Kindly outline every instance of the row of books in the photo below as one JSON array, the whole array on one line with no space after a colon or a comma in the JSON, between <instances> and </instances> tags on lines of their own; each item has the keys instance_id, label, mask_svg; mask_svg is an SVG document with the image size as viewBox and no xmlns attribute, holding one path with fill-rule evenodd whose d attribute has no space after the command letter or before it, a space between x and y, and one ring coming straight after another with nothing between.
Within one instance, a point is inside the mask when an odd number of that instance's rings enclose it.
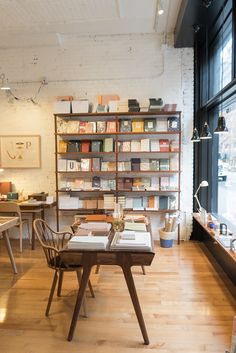
<instances>
[{"instance_id":1,"label":"row of books","mask_svg":"<svg viewBox=\"0 0 236 353\"><path fill-rule=\"evenodd\" d=\"M124 141L118 141L117 148L119 152L179 152L179 140L159 139L147 139L139 139ZM95 152L113 152L115 151L113 138L106 138L103 140L73 140L69 141L61 140L60 139L58 147L59 153L67 153L80 152L84 153Z\"/></svg>"},{"instance_id":2,"label":"row of books","mask_svg":"<svg viewBox=\"0 0 236 353\"><path fill-rule=\"evenodd\" d=\"M179 150L179 141L177 140L161 139L151 139L147 138L149 139L134 140L128 141L119 141L118 144L118 152L178 152Z\"/></svg>"},{"instance_id":3,"label":"row of books","mask_svg":"<svg viewBox=\"0 0 236 353\"><path fill-rule=\"evenodd\" d=\"M178 201L177 197L173 195L166 196L160 195L162 196L150 196L134 197L118 196L118 203L122 205L123 209L142 210L176 210L178 207ZM63 196L59 196L58 203L59 201L59 209L105 209L114 210L115 198L114 194L104 194L102 199L93 199L89 198L82 199L78 197L69 195Z\"/></svg>"},{"instance_id":4,"label":"row of books","mask_svg":"<svg viewBox=\"0 0 236 353\"><path fill-rule=\"evenodd\" d=\"M170 176L153 177L149 178L118 178L118 182L117 189L121 191L123 190L132 191L165 191L171 190L173 191L178 190L178 175L175 174ZM105 191L116 190L116 179L103 179L95 175L92 179L80 179L61 181L59 187L61 191L94 191L92 190Z\"/></svg>"},{"instance_id":5,"label":"row of books","mask_svg":"<svg viewBox=\"0 0 236 353\"><path fill-rule=\"evenodd\" d=\"M59 153L76 152L88 153L91 152L114 152L114 139L112 138L106 138L103 140L94 140L90 141L90 140L71 141L59 140L58 149Z\"/></svg>"},{"instance_id":6,"label":"row of books","mask_svg":"<svg viewBox=\"0 0 236 353\"><path fill-rule=\"evenodd\" d=\"M86 121L72 120L68 121L60 118L57 124L57 133L78 133L82 134L105 133L128 132L145 132L168 131L179 131L179 117L175 116L170 116L166 118L142 118L122 119L118 121L118 126L116 120L98 121Z\"/></svg>"},{"instance_id":7,"label":"row of books","mask_svg":"<svg viewBox=\"0 0 236 353\"><path fill-rule=\"evenodd\" d=\"M176 111L177 104L163 104L163 100L160 98L156 99L156 98L143 99L139 101L136 99L132 99L120 100L120 97L117 95L99 95L98 98L98 103L93 105L87 99L73 100L73 96L68 96L58 97L56 102L54 102L53 110L55 114L82 113L95 112L99 113L112 112L137 112L141 111L145 112L152 111Z\"/></svg>"},{"instance_id":8,"label":"row of books","mask_svg":"<svg viewBox=\"0 0 236 353\"><path fill-rule=\"evenodd\" d=\"M158 159L138 158L133 158L129 161L121 161L117 162L117 170L121 172L126 171L171 171L177 171L179 162L178 158L174 157L169 159L167 158ZM87 172L106 171L116 172L116 161L105 161L101 158L96 157L92 158L81 158L80 160L76 160L58 159L58 172L72 172L78 171Z\"/></svg>"}]
</instances>

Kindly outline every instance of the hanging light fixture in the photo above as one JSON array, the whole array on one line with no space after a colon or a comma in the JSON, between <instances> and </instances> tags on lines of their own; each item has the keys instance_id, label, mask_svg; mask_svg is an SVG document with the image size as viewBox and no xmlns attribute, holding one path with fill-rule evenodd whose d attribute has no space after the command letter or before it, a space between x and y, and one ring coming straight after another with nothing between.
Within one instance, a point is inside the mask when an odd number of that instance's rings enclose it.
<instances>
[{"instance_id":1,"label":"hanging light fixture","mask_svg":"<svg viewBox=\"0 0 236 353\"><path fill-rule=\"evenodd\" d=\"M191 140L193 142L200 142L200 140L197 128L194 128L193 133Z\"/></svg>"},{"instance_id":2,"label":"hanging light fixture","mask_svg":"<svg viewBox=\"0 0 236 353\"><path fill-rule=\"evenodd\" d=\"M228 133L228 129L226 125L225 117L224 116L220 116L218 119L218 123L216 129L214 130L214 134Z\"/></svg>"},{"instance_id":3,"label":"hanging light fixture","mask_svg":"<svg viewBox=\"0 0 236 353\"><path fill-rule=\"evenodd\" d=\"M201 131L200 139L211 139L212 137L211 133L210 132L209 126L208 126L207 122L205 122L203 128L202 133Z\"/></svg>"},{"instance_id":4,"label":"hanging light fixture","mask_svg":"<svg viewBox=\"0 0 236 353\"><path fill-rule=\"evenodd\" d=\"M158 15L162 15L164 12L164 10L162 0L159 0L158 3L157 7L157 11Z\"/></svg>"},{"instance_id":5,"label":"hanging light fixture","mask_svg":"<svg viewBox=\"0 0 236 353\"><path fill-rule=\"evenodd\" d=\"M11 90L11 89L7 83L8 80L5 78L5 74L1 73L3 74L0 75L1 85L0 89L3 90Z\"/></svg>"}]
</instances>

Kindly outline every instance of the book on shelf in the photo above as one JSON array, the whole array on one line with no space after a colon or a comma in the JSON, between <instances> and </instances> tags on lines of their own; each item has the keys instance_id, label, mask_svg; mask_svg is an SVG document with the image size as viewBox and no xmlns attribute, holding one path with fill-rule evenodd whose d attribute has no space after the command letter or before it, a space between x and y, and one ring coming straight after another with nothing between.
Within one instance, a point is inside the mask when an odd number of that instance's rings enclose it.
<instances>
[{"instance_id":1,"label":"book on shelf","mask_svg":"<svg viewBox=\"0 0 236 353\"><path fill-rule=\"evenodd\" d=\"M108 111L111 112L117 112L118 110L118 101L114 100L110 100L108 104Z\"/></svg>"},{"instance_id":2,"label":"book on shelf","mask_svg":"<svg viewBox=\"0 0 236 353\"><path fill-rule=\"evenodd\" d=\"M137 152L141 151L141 141L139 140L132 140L131 143L131 152Z\"/></svg>"},{"instance_id":3,"label":"book on shelf","mask_svg":"<svg viewBox=\"0 0 236 353\"><path fill-rule=\"evenodd\" d=\"M84 190L92 190L92 181L88 179L85 179L84 182Z\"/></svg>"},{"instance_id":4,"label":"book on shelf","mask_svg":"<svg viewBox=\"0 0 236 353\"><path fill-rule=\"evenodd\" d=\"M180 126L179 125L179 117L175 116L169 116L167 119L167 130L170 131L179 131Z\"/></svg>"},{"instance_id":5,"label":"book on shelf","mask_svg":"<svg viewBox=\"0 0 236 353\"><path fill-rule=\"evenodd\" d=\"M101 159L99 158L92 158L92 171L100 171L101 169Z\"/></svg>"},{"instance_id":6,"label":"book on shelf","mask_svg":"<svg viewBox=\"0 0 236 353\"><path fill-rule=\"evenodd\" d=\"M179 141L177 140L171 140L170 143L170 151L173 152L179 152Z\"/></svg>"},{"instance_id":7,"label":"book on shelf","mask_svg":"<svg viewBox=\"0 0 236 353\"><path fill-rule=\"evenodd\" d=\"M72 101L71 103L72 107L72 113L88 113L89 111L89 101L86 99L82 99L77 101L73 100Z\"/></svg>"},{"instance_id":8,"label":"book on shelf","mask_svg":"<svg viewBox=\"0 0 236 353\"><path fill-rule=\"evenodd\" d=\"M130 152L131 150L131 141L123 141L121 145L121 152Z\"/></svg>"},{"instance_id":9,"label":"book on shelf","mask_svg":"<svg viewBox=\"0 0 236 353\"><path fill-rule=\"evenodd\" d=\"M113 138L105 138L103 144L103 148L104 152L113 152Z\"/></svg>"},{"instance_id":10,"label":"book on shelf","mask_svg":"<svg viewBox=\"0 0 236 353\"><path fill-rule=\"evenodd\" d=\"M116 131L116 121L107 121L106 132L113 133L117 132Z\"/></svg>"},{"instance_id":11,"label":"book on shelf","mask_svg":"<svg viewBox=\"0 0 236 353\"><path fill-rule=\"evenodd\" d=\"M148 171L150 170L150 166L149 159L143 158L141 160L140 166L140 170L143 171Z\"/></svg>"},{"instance_id":12,"label":"book on shelf","mask_svg":"<svg viewBox=\"0 0 236 353\"><path fill-rule=\"evenodd\" d=\"M152 152L156 152L160 151L159 140L150 140L150 151Z\"/></svg>"},{"instance_id":13,"label":"book on shelf","mask_svg":"<svg viewBox=\"0 0 236 353\"><path fill-rule=\"evenodd\" d=\"M95 140L91 141L91 152L101 152L102 150L102 145L103 141L99 140Z\"/></svg>"},{"instance_id":14,"label":"book on shelf","mask_svg":"<svg viewBox=\"0 0 236 353\"><path fill-rule=\"evenodd\" d=\"M163 195L159 196L159 209L161 210L165 210L169 208L169 203L168 196L161 196Z\"/></svg>"},{"instance_id":15,"label":"book on shelf","mask_svg":"<svg viewBox=\"0 0 236 353\"><path fill-rule=\"evenodd\" d=\"M144 132L144 120L140 119L133 119L132 122L132 132Z\"/></svg>"},{"instance_id":16,"label":"book on shelf","mask_svg":"<svg viewBox=\"0 0 236 353\"><path fill-rule=\"evenodd\" d=\"M160 167L160 163L158 159L150 159L149 164L150 171L159 171Z\"/></svg>"},{"instance_id":17,"label":"book on shelf","mask_svg":"<svg viewBox=\"0 0 236 353\"><path fill-rule=\"evenodd\" d=\"M79 133L83 133L82 134L86 133L86 126L87 122L84 121L80 121L79 128Z\"/></svg>"},{"instance_id":18,"label":"book on shelf","mask_svg":"<svg viewBox=\"0 0 236 353\"><path fill-rule=\"evenodd\" d=\"M169 152L169 140L167 139L161 139L160 138L159 143L160 152Z\"/></svg>"},{"instance_id":19,"label":"book on shelf","mask_svg":"<svg viewBox=\"0 0 236 353\"><path fill-rule=\"evenodd\" d=\"M170 170L178 170L179 168L179 159L177 155L173 156L170 158Z\"/></svg>"},{"instance_id":20,"label":"book on shelf","mask_svg":"<svg viewBox=\"0 0 236 353\"><path fill-rule=\"evenodd\" d=\"M169 179L169 186L170 190L178 190L178 175L176 174L174 174L170 176Z\"/></svg>"},{"instance_id":21,"label":"book on shelf","mask_svg":"<svg viewBox=\"0 0 236 353\"><path fill-rule=\"evenodd\" d=\"M156 130L156 119L150 118L146 119L144 121L144 131L147 132L155 132Z\"/></svg>"},{"instance_id":22,"label":"book on shelf","mask_svg":"<svg viewBox=\"0 0 236 353\"><path fill-rule=\"evenodd\" d=\"M97 209L97 199L87 199L86 202L86 209Z\"/></svg>"},{"instance_id":23,"label":"book on shelf","mask_svg":"<svg viewBox=\"0 0 236 353\"><path fill-rule=\"evenodd\" d=\"M77 167L77 161L75 160L67 160L67 164L66 169L67 172L73 172L78 170Z\"/></svg>"},{"instance_id":24,"label":"book on shelf","mask_svg":"<svg viewBox=\"0 0 236 353\"><path fill-rule=\"evenodd\" d=\"M65 159L58 159L58 171L67 171L67 160Z\"/></svg>"},{"instance_id":25,"label":"book on shelf","mask_svg":"<svg viewBox=\"0 0 236 353\"><path fill-rule=\"evenodd\" d=\"M143 197L134 197L133 200L133 209L136 210L144 210L143 203Z\"/></svg>"},{"instance_id":26,"label":"book on shelf","mask_svg":"<svg viewBox=\"0 0 236 353\"><path fill-rule=\"evenodd\" d=\"M138 103L137 99L128 99L128 104L129 112L138 112L140 111L139 102Z\"/></svg>"},{"instance_id":27,"label":"book on shelf","mask_svg":"<svg viewBox=\"0 0 236 353\"><path fill-rule=\"evenodd\" d=\"M150 152L150 139L141 139L141 146L140 150L143 152Z\"/></svg>"},{"instance_id":28,"label":"book on shelf","mask_svg":"<svg viewBox=\"0 0 236 353\"><path fill-rule=\"evenodd\" d=\"M140 160L141 162L140 158L132 158L131 161L131 170L134 171L140 171Z\"/></svg>"},{"instance_id":29,"label":"book on shelf","mask_svg":"<svg viewBox=\"0 0 236 353\"><path fill-rule=\"evenodd\" d=\"M120 132L131 132L132 130L131 120L127 120L127 119L125 120L120 120L119 124L120 128Z\"/></svg>"},{"instance_id":30,"label":"book on shelf","mask_svg":"<svg viewBox=\"0 0 236 353\"><path fill-rule=\"evenodd\" d=\"M58 119L57 124L57 133L67 133L67 130L68 122L63 119Z\"/></svg>"},{"instance_id":31,"label":"book on shelf","mask_svg":"<svg viewBox=\"0 0 236 353\"><path fill-rule=\"evenodd\" d=\"M68 153L79 152L80 150L80 142L78 141L68 141L67 146L67 151Z\"/></svg>"},{"instance_id":32,"label":"book on shelf","mask_svg":"<svg viewBox=\"0 0 236 353\"><path fill-rule=\"evenodd\" d=\"M132 185L133 179L131 178L124 178L124 189L127 190L131 190L132 189Z\"/></svg>"},{"instance_id":33,"label":"book on shelf","mask_svg":"<svg viewBox=\"0 0 236 353\"><path fill-rule=\"evenodd\" d=\"M69 195L60 195L58 199L59 209L78 209L79 207L79 198L77 197L72 197Z\"/></svg>"},{"instance_id":34,"label":"book on shelf","mask_svg":"<svg viewBox=\"0 0 236 353\"><path fill-rule=\"evenodd\" d=\"M95 175L92 179L92 188L95 189L100 189L101 185L101 181L100 177L96 176Z\"/></svg>"},{"instance_id":35,"label":"book on shelf","mask_svg":"<svg viewBox=\"0 0 236 353\"><path fill-rule=\"evenodd\" d=\"M104 201L104 209L114 209L115 196L112 194L105 194L103 195Z\"/></svg>"},{"instance_id":36,"label":"book on shelf","mask_svg":"<svg viewBox=\"0 0 236 353\"><path fill-rule=\"evenodd\" d=\"M165 158L166 159L160 159L159 162L159 170L162 171L169 171L170 169L170 163L169 159Z\"/></svg>"},{"instance_id":37,"label":"book on shelf","mask_svg":"<svg viewBox=\"0 0 236 353\"><path fill-rule=\"evenodd\" d=\"M60 153L66 153L67 151L68 142L63 140L59 140L58 146L59 152Z\"/></svg>"},{"instance_id":38,"label":"book on shelf","mask_svg":"<svg viewBox=\"0 0 236 353\"><path fill-rule=\"evenodd\" d=\"M114 161L108 161L107 164L107 171L116 171L116 162Z\"/></svg>"},{"instance_id":39,"label":"book on shelf","mask_svg":"<svg viewBox=\"0 0 236 353\"><path fill-rule=\"evenodd\" d=\"M105 104L97 104L96 108L95 106L96 112L97 113L106 113L108 110L108 106Z\"/></svg>"},{"instance_id":40,"label":"book on shelf","mask_svg":"<svg viewBox=\"0 0 236 353\"><path fill-rule=\"evenodd\" d=\"M68 249L77 249L86 250L88 249L105 250L107 246L109 240L107 236L73 236L69 241L67 244Z\"/></svg>"},{"instance_id":41,"label":"book on shelf","mask_svg":"<svg viewBox=\"0 0 236 353\"><path fill-rule=\"evenodd\" d=\"M66 133L78 133L79 131L80 122L78 121L69 121L67 124L67 129Z\"/></svg>"},{"instance_id":42,"label":"book on shelf","mask_svg":"<svg viewBox=\"0 0 236 353\"><path fill-rule=\"evenodd\" d=\"M97 133L105 133L106 131L106 121L97 121L96 126L97 124L96 129Z\"/></svg>"},{"instance_id":43,"label":"book on shelf","mask_svg":"<svg viewBox=\"0 0 236 353\"><path fill-rule=\"evenodd\" d=\"M158 118L156 121L156 131L162 132L160 131L167 131L167 119L165 118Z\"/></svg>"},{"instance_id":44,"label":"book on shelf","mask_svg":"<svg viewBox=\"0 0 236 353\"><path fill-rule=\"evenodd\" d=\"M90 150L90 141L88 140L82 140L81 143L81 152L86 153L88 153Z\"/></svg>"},{"instance_id":45,"label":"book on shelf","mask_svg":"<svg viewBox=\"0 0 236 353\"><path fill-rule=\"evenodd\" d=\"M91 169L91 159L83 158L81 158L81 171L90 171Z\"/></svg>"},{"instance_id":46,"label":"book on shelf","mask_svg":"<svg viewBox=\"0 0 236 353\"><path fill-rule=\"evenodd\" d=\"M170 183L169 181L169 177L167 176L164 176L160 177L160 190L163 191L168 190L169 188Z\"/></svg>"},{"instance_id":47,"label":"book on shelf","mask_svg":"<svg viewBox=\"0 0 236 353\"><path fill-rule=\"evenodd\" d=\"M177 104L165 104L163 109L165 112L176 111L177 107Z\"/></svg>"}]
</instances>

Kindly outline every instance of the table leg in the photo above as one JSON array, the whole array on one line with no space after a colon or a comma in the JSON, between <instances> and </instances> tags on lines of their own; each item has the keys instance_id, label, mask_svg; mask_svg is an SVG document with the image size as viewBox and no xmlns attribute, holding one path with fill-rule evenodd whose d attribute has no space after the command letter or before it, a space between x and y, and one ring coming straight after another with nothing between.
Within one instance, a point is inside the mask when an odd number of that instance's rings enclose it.
<instances>
[{"instance_id":1,"label":"table leg","mask_svg":"<svg viewBox=\"0 0 236 353\"><path fill-rule=\"evenodd\" d=\"M14 273L17 274L17 269L13 254L7 231L4 231L3 233L3 237L5 242L8 253L11 263Z\"/></svg>"},{"instance_id":2,"label":"table leg","mask_svg":"<svg viewBox=\"0 0 236 353\"><path fill-rule=\"evenodd\" d=\"M31 249L34 250L35 248L35 234L34 230L33 223L35 219L35 214L36 213L32 212L32 234L31 232L32 236Z\"/></svg>"},{"instance_id":3,"label":"table leg","mask_svg":"<svg viewBox=\"0 0 236 353\"><path fill-rule=\"evenodd\" d=\"M92 266L89 262L88 264L87 264L83 267L83 271L79 289L76 302L72 319L68 336L68 341L71 341L73 338L74 331L76 327L77 322L81 306L82 305L85 293L85 292L89 278L91 272Z\"/></svg>"},{"instance_id":4,"label":"table leg","mask_svg":"<svg viewBox=\"0 0 236 353\"><path fill-rule=\"evenodd\" d=\"M139 324L144 340L144 342L147 346L149 344L149 340L142 313L137 294L132 274L131 269L129 265L125 263L121 266L124 274L127 285L130 295L134 308Z\"/></svg>"}]
</instances>

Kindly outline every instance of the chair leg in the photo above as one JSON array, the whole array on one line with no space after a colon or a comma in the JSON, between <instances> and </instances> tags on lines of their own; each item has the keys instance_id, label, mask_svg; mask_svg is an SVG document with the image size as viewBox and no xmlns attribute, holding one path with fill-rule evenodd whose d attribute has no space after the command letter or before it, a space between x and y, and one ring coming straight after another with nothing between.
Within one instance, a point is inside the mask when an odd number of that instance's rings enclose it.
<instances>
[{"instance_id":1,"label":"chair leg","mask_svg":"<svg viewBox=\"0 0 236 353\"><path fill-rule=\"evenodd\" d=\"M20 245L20 252L24 251L23 250L22 241L22 222L20 222L19 225L19 231Z\"/></svg>"},{"instance_id":2,"label":"chair leg","mask_svg":"<svg viewBox=\"0 0 236 353\"><path fill-rule=\"evenodd\" d=\"M142 264L141 268L142 268L143 275L146 275L146 271L144 266Z\"/></svg>"},{"instance_id":3,"label":"chair leg","mask_svg":"<svg viewBox=\"0 0 236 353\"><path fill-rule=\"evenodd\" d=\"M55 271L55 272L52 284L50 293L47 306L45 314L47 316L49 315L49 311L50 311L51 304L53 297L55 289L57 283L58 277L57 272L59 271Z\"/></svg>"},{"instance_id":4,"label":"chair leg","mask_svg":"<svg viewBox=\"0 0 236 353\"><path fill-rule=\"evenodd\" d=\"M98 274L99 273L100 265L97 265L96 267L95 274Z\"/></svg>"},{"instance_id":5,"label":"chair leg","mask_svg":"<svg viewBox=\"0 0 236 353\"><path fill-rule=\"evenodd\" d=\"M87 317L88 317L87 312L87 305L86 298L84 295L83 302L83 306L82 304L83 308L83 313L84 315L82 316ZM81 280L81 270L79 269L75 272L77 273L77 278L80 286Z\"/></svg>"},{"instance_id":6,"label":"chair leg","mask_svg":"<svg viewBox=\"0 0 236 353\"><path fill-rule=\"evenodd\" d=\"M61 292L63 279L64 273L63 271L59 271L59 278L57 290L57 296L59 297L61 296Z\"/></svg>"},{"instance_id":7,"label":"chair leg","mask_svg":"<svg viewBox=\"0 0 236 353\"><path fill-rule=\"evenodd\" d=\"M95 298L95 296L92 285L90 280L88 280L88 286L92 297Z\"/></svg>"}]
</instances>

